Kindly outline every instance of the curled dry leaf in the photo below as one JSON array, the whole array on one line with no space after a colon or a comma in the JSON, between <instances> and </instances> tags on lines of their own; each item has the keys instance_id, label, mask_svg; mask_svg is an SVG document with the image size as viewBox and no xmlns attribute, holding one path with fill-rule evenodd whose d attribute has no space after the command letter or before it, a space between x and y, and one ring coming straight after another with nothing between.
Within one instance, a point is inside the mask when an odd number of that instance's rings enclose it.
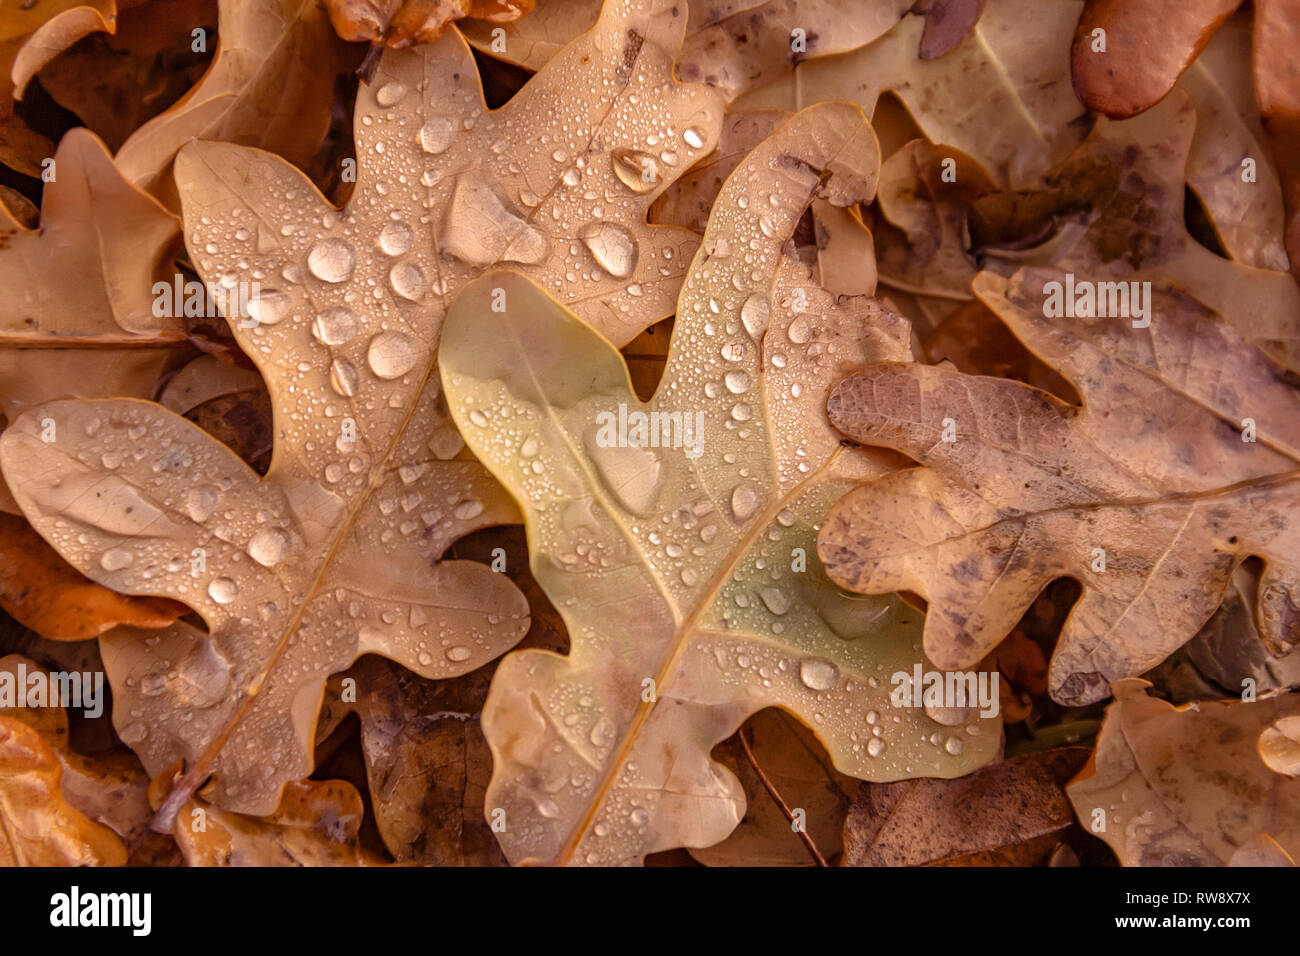
<instances>
[{"instance_id":1,"label":"curled dry leaf","mask_svg":"<svg viewBox=\"0 0 1300 956\"><path fill-rule=\"evenodd\" d=\"M1259 732L1283 716L1293 716L1300 702L1289 696L1247 701L1202 702L1178 708L1147 695L1148 682L1132 678L1114 684L1115 700L1108 708L1092 759L1066 789L1079 819L1110 846L1125 866L1190 866L1225 865L1262 830L1293 859L1300 851L1300 780L1273 773L1254 750Z\"/></svg>"},{"instance_id":2,"label":"curled dry leaf","mask_svg":"<svg viewBox=\"0 0 1300 956\"><path fill-rule=\"evenodd\" d=\"M633 395L625 362L607 341L521 275L498 271L469 285L451 309L442 349L442 375L452 414L471 448L518 499L525 514L533 573L566 621L572 646L569 656L523 650L500 662L482 717L496 765L485 807L504 809L509 825L499 837L511 862L630 864L659 849L708 846L727 836L744 814L744 794L735 776L710 759L710 750L757 710L779 705L813 728L842 772L881 780L921 774L953 777L989 759L999 743L996 720L944 729L916 710L902 713L877 737L862 733L872 711L889 712L889 689L879 677L917 664L919 615L895 598L856 601L828 585L807 557L823 509L853 483L885 468L879 456L841 445L822 412L825 388L866 357L905 359L909 353L907 324L870 298L832 298L787 243L814 195L841 207L871 198L879 162L878 147L859 110L849 104L825 104L798 115L752 152L727 180L680 296L668 364L652 401L643 404ZM645 428L676 420L677 434L651 446ZM504 295L505 313L491 313L495 295Z\"/></svg>"},{"instance_id":3,"label":"curled dry leaf","mask_svg":"<svg viewBox=\"0 0 1300 956\"><path fill-rule=\"evenodd\" d=\"M117 5L114 0L46 0L40 3L7 4L0 12L0 161L26 175L40 177L43 171L39 161L52 153L52 144L43 136L29 128L14 112L13 101L20 98L28 82L50 60L88 34L98 31L112 32L116 23Z\"/></svg>"},{"instance_id":4,"label":"curled dry leaf","mask_svg":"<svg viewBox=\"0 0 1300 956\"><path fill-rule=\"evenodd\" d=\"M737 100L736 108L778 107L791 110L822 100L849 98L871 115L883 91L894 91L930 140L964 152L985 168L1001 187L1023 188L1033 183L1079 144L1087 132L1086 111L1074 96L1065 64L1070 40L1080 7L1078 0L1002 0L989 6L970 34L950 52L928 61L917 56L928 18L920 14L906 15L887 35L854 51L799 64L791 76Z\"/></svg>"},{"instance_id":5,"label":"curled dry leaf","mask_svg":"<svg viewBox=\"0 0 1300 956\"><path fill-rule=\"evenodd\" d=\"M96 865L119 866L126 862L127 854L122 840L110 829L87 818L66 801L60 789L63 772L56 753L36 729L11 717L0 714L0 825L0 866L75 866Z\"/></svg>"},{"instance_id":6,"label":"curled dry leaf","mask_svg":"<svg viewBox=\"0 0 1300 956\"><path fill-rule=\"evenodd\" d=\"M1249 562L1237 568L1223 602L1212 618L1187 646L1188 656L1198 671L1227 691L1237 693L1251 686L1247 681L1253 681L1257 693L1300 686L1300 654L1293 650L1276 656L1260 636L1256 623L1255 609L1259 601L1260 573ZM1210 696L1223 697L1223 690Z\"/></svg>"},{"instance_id":7,"label":"curled dry leaf","mask_svg":"<svg viewBox=\"0 0 1300 956\"><path fill-rule=\"evenodd\" d=\"M51 640L76 641L91 639L121 624L144 628L164 628L189 610L185 605L165 598L135 597L120 595L90 580L66 562L19 516L0 512L0 555L5 556L0 568L0 606L22 625Z\"/></svg>"},{"instance_id":8,"label":"curled dry leaf","mask_svg":"<svg viewBox=\"0 0 1300 956\"><path fill-rule=\"evenodd\" d=\"M66 711L47 695L42 706L17 706L0 710L0 719L21 722L39 733L41 740L52 750L62 771L59 792L72 810L117 834L129 856L128 864L166 865L175 851L170 840L148 831L152 813L148 800L148 778L134 756L121 746L89 756L73 751L70 744L69 723ZM25 677L30 694L35 685L33 674L41 674L47 689L56 686L45 669L31 659L12 653L0 659L0 670L12 680L15 690ZM92 645L82 645L90 650L88 654L60 655L59 669L78 673L84 677L102 669ZM90 687L83 682L83 702L89 704ZM52 838L47 849L57 849L58 841ZM108 695L105 688L101 701Z\"/></svg>"},{"instance_id":9,"label":"curled dry leaf","mask_svg":"<svg viewBox=\"0 0 1300 956\"><path fill-rule=\"evenodd\" d=\"M1218 313L1241 333L1293 370L1300 369L1300 290L1288 275L1224 259L1196 241L1187 231L1184 217L1185 175L1197 117L1188 95L1176 89L1160 104L1135 119L1121 122L1101 119L1087 141L1047 178L1049 201L1059 202L1064 221L1054 236L1042 245L1006 254L998 266L1008 272L1026 264L1050 266L1091 280L1162 281L1174 284ZM997 197L989 197L990 204L1003 202Z\"/></svg>"},{"instance_id":10,"label":"curled dry leaf","mask_svg":"<svg viewBox=\"0 0 1300 956\"><path fill-rule=\"evenodd\" d=\"M215 139L257 147L280 154L300 167L305 167L328 131L334 92L332 79L345 58L340 43L316 0L219 0L218 46L211 65L198 84L176 104L135 131L116 154L117 163L125 176L175 209L179 208L170 171L178 148L193 139Z\"/></svg>"},{"instance_id":11,"label":"curled dry leaf","mask_svg":"<svg viewBox=\"0 0 1300 956\"><path fill-rule=\"evenodd\" d=\"M360 846L359 833L364 811L362 799L354 786L341 780L320 781L304 780L287 783L276 811L259 819L221 810L194 796L179 807L172 833L187 866L350 866L377 865L382 863ZM156 808L163 803L171 775L157 776L148 789L151 802Z\"/></svg>"},{"instance_id":12,"label":"curled dry leaf","mask_svg":"<svg viewBox=\"0 0 1300 956\"><path fill-rule=\"evenodd\" d=\"M1075 819L1063 787L1088 759L1088 747L1067 747L1028 754L987 766L957 780L911 780L892 783L861 783L844 824L845 866L1033 866L1045 863Z\"/></svg>"},{"instance_id":13,"label":"curled dry leaf","mask_svg":"<svg viewBox=\"0 0 1300 956\"><path fill-rule=\"evenodd\" d=\"M1139 331L1125 319L1046 318L1043 305L1048 283L1066 278L1048 270L1023 270L1012 281L981 272L974 290L1034 353L1061 371L1084 399L1080 409L1019 382L966 375L942 366L877 365L839 384L829 400L831 421L854 440L897 449L927 467L898 472L854 491L832 509L820 533L819 552L833 581L866 594L908 589L926 598L925 653L942 669L973 665L1008 633L1049 580L1068 574L1083 583L1083 596L1066 621L1050 665L1050 694L1061 704L1086 704L1105 697L1110 680L1141 674L1192 638L1219 605L1234 568L1252 554L1267 561L1257 616L1261 635L1276 653L1300 640L1300 552L1290 523L1300 502L1300 392L1286 384L1285 372L1197 301L1173 289L1157 287L1149 305L1158 319ZM1259 441L1242 441L1241 422L1253 416L1258 421ZM942 440L946 421L954 441Z\"/></svg>"},{"instance_id":14,"label":"curled dry leaf","mask_svg":"<svg viewBox=\"0 0 1300 956\"><path fill-rule=\"evenodd\" d=\"M644 214L671 172L710 152L722 117L710 92L672 81L671 53L682 27L657 6L634 13L631 2L611 2L593 32L578 39L501 110L485 112L469 49L453 30L433 45L385 53L357 106L358 183L349 207L335 211L297 170L270 154L227 144L193 143L178 158L178 180L196 266L210 287L263 284L246 321L231 321L236 338L262 371L273 401L277 450L262 480L227 448L162 406L137 401L53 403L21 417L7 431L0 457L29 520L82 572L121 593L171 596L199 612L209 632L181 623L158 635L122 629L100 640L115 693L117 730L155 777L183 758L186 773L160 810L160 826L209 774L216 777L211 801L229 811L270 814L284 784L310 774L315 721L326 679L367 652L386 656L430 679L466 674L513 646L527 629L527 604L508 579L475 562L439 560L451 541L479 528L517 520L516 508L482 466L467 455L442 403L433 362L445 302L472 276L499 260L519 262L612 338L627 338L668 312L696 237L684 229L645 226ZM576 118L556 139L557 115L585 116L572 98L575 89L616 102L594 126ZM40 440L42 418L58 422L58 440ZM661 181L641 178L655 156Z\"/></svg>"},{"instance_id":15,"label":"curled dry leaf","mask_svg":"<svg viewBox=\"0 0 1300 956\"><path fill-rule=\"evenodd\" d=\"M535 0L323 0L336 33L344 40L377 43L400 49L416 43L430 43L439 38L454 19L468 17L494 24L516 20L530 12ZM587 26L596 19L593 15Z\"/></svg>"},{"instance_id":16,"label":"curled dry leaf","mask_svg":"<svg viewBox=\"0 0 1300 956\"><path fill-rule=\"evenodd\" d=\"M1295 0L1260 0L1255 5L1253 74L1256 94L1264 124L1282 180L1286 212L1285 241L1293 275L1300 277L1300 104L1294 54L1300 41L1300 4Z\"/></svg>"}]
</instances>

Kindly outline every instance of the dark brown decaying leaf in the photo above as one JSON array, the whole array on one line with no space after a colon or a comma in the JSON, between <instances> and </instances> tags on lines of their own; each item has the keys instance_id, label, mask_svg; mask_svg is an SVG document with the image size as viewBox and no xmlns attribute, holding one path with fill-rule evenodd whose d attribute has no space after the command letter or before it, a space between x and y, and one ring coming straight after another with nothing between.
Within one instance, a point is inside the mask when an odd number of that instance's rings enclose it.
<instances>
[{"instance_id":1,"label":"dark brown decaying leaf","mask_svg":"<svg viewBox=\"0 0 1300 956\"><path fill-rule=\"evenodd\" d=\"M345 40L376 43L393 48L402 48L419 43L428 43L438 39L453 20L466 17L493 23L509 22L528 14L533 8L534 0L323 0L331 21L339 36Z\"/></svg>"},{"instance_id":2,"label":"dark brown decaying leaf","mask_svg":"<svg viewBox=\"0 0 1300 956\"><path fill-rule=\"evenodd\" d=\"M1141 674L1192 638L1219 605L1234 568L1253 553L1267 561L1258 616L1261 636L1276 653L1300 641L1300 553L1292 524L1300 498L1300 397L1280 368L1199 303L1176 290L1156 288L1150 307L1161 319L1138 331L1128 319L1046 319L1043 304L1048 283L1065 277L1047 270L1024 270L1010 281L982 272L974 290L1038 356L1058 368L1083 396L1082 409L1014 381L964 375L948 367L878 364L840 384L827 404L835 425L857 441L894 448L928 467L897 472L851 492L832 509L822 527L818 549L833 581L863 593L912 590L930 602L924 631L927 656L944 670L971 666L1000 641L1049 580L1068 574L1083 583L1083 596L1066 621L1050 665L1050 693L1061 704L1086 704L1105 697L1109 680ZM1246 418L1258 423L1259 441L1242 441Z\"/></svg>"},{"instance_id":3,"label":"dark brown decaying leaf","mask_svg":"<svg viewBox=\"0 0 1300 956\"><path fill-rule=\"evenodd\" d=\"M1063 786L1089 758L1087 747L1066 747L1022 756L983 767L968 776L953 780L914 780L883 784L862 783L844 822L845 866L1026 866L1043 865L1075 819Z\"/></svg>"},{"instance_id":4,"label":"dark brown decaying leaf","mask_svg":"<svg viewBox=\"0 0 1300 956\"><path fill-rule=\"evenodd\" d=\"M1111 846L1123 864L1133 866L1198 866L1227 864L1262 831L1293 858L1300 854L1300 780L1272 771L1257 752L1257 737L1280 718L1294 719L1300 703L1292 694L1254 701L1205 702L1179 707L1146 695L1147 682L1135 679L1118 681L1092 758L1067 790L1080 820Z\"/></svg>"}]
</instances>

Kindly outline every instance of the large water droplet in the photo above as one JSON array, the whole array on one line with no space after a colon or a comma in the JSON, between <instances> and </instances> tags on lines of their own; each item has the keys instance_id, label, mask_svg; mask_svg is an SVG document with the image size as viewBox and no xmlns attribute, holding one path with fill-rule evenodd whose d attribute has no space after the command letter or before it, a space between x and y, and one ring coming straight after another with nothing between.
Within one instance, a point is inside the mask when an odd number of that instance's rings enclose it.
<instances>
[{"instance_id":1,"label":"large water droplet","mask_svg":"<svg viewBox=\"0 0 1300 956\"><path fill-rule=\"evenodd\" d=\"M406 85L399 82L389 82L380 87L376 93L376 102L382 107L391 107L401 100L407 91Z\"/></svg>"},{"instance_id":2,"label":"large water droplet","mask_svg":"<svg viewBox=\"0 0 1300 956\"><path fill-rule=\"evenodd\" d=\"M452 143L456 132L455 125L451 119L443 116L437 116L429 119L421 128L418 135L419 143L424 151L433 154L443 153Z\"/></svg>"},{"instance_id":3,"label":"large water droplet","mask_svg":"<svg viewBox=\"0 0 1300 956\"><path fill-rule=\"evenodd\" d=\"M329 283L340 283L350 278L355 268L355 252L351 244L341 239L324 239L316 243L308 253L308 269L318 278Z\"/></svg>"},{"instance_id":4,"label":"large water droplet","mask_svg":"<svg viewBox=\"0 0 1300 956\"><path fill-rule=\"evenodd\" d=\"M218 604L228 604L236 598L239 590L237 583L229 577L216 577L210 583L208 589L209 596Z\"/></svg>"},{"instance_id":5,"label":"large water droplet","mask_svg":"<svg viewBox=\"0 0 1300 956\"><path fill-rule=\"evenodd\" d=\"M367 358L369 366L376 375L384 379L394 379L406 374L414 367L420 356L420 349L416 341L400 332L380 332L370 341Z\"/></svg>"},{"instance_id":6,"label":"large water droplet","mask_svg":"<svg viewBox=\"0 0 1300 956\"><path fill-rule=\"evenodd\" d=\"M657 160L647 153L625 147L619 147L611 151L611 163L616 176L623 184L636 193L646 193L658 186L662 178L659 172Z\"/></svg>"},{"instance_id":7,"label":"large water droplet","mask_svg":"<svg viewBox=\"0 0 1300 956\"><path fill-rule=\"evenodd\" d=\"M427 290L427 281L422 271L416 264L404 261L394 264L389 274L390 284L396 294L410 301L419 301L425 294Z\"/></svg>"},{"instance_id":8,"label":"large water droplet","mask_svg":"<svg viewBox=\"0 0 1300 956\"><path fill-rule=\"evenodd\" d=\"M535 265L545 261L549 254L550 244L544 235L504 202L494 189L474 176L463 175L458 181L445 217L441 234L442 246L445 251L470 265L483 266L502 260Z\"/></svg>"},{"instance_id":9,"label":"large water droplet","mask_svg":"<svg viewBox=\"0 0 1300 956\"><path fill-rule=\"evenodd\" d=\"M103 553L100 562L103 569L110 572L123 569L131 565L134 559L132 552L124 548L111 548Z\"/></svg>"},{"instance_id":10,"label":"large water droplet","mask_svg":"<svg viewBox=\"0 0 1300 956\"><path fill-rule=\"evenodd\" d=\"M839 671L837 666L830 661L820 658L809 658L802 661L800 665L800 680L811 689L821 691L829 690L835 686L839 678Z\"/></svg>"},{"instance_id":11,"label":"large water droplet","mask_svg":"<svg viewBox=\"0 0 1300 956\"><path fill-rule=\"evenodd\" d=\"M594 222L584 225L577 234L599 265L616 278L627 278L634 272L638 256L637 247L628 230L616 224L604 222Z\"/></svg>"},{"instance_id":12,"label":"large water droplet","mask_svg":"<svg viewBox=\"0 0 1300 956\"><path fill-rule=\"evenodd\" d=\"M750 484L740 484L733 490L731 498L731 506L733 514L737 520L743 521L753 516L759 505L759 497L755 488Z\"/></svg>"},{"instance_id":13,"label":"large water droplet","mask_svg":"<svg viewBox=\"0 0 1300 956\"><path fill-rule=\"evenodd\" d=\"M213 485L201 485L189 489L186 495L186 510L190 518L196 522L204 522L215 510L218 504L220 495L219 490Z\"/></svg>"},{"instance_id":14,"label":"large water droplet","mask_svg":"<svg viewBox=\"0 0 1300 956\"><path fill-rule=\"evenodd\" d=\"M392 256L402 255L410 249L413 242L413 231L405 222L395 221L390 221L382 228L378 241L379 248L387 255Z\"/></svg>"},{"instance_id":15,"label":"large water droplet","mask_svg":"<svg viewBox=\"0 0 1300 956\"><path fill-rule=\"evenodd\" d=\"M784 590L771 586L760 589L760 597L769 611L778 616L786 614L791 606L791 600L789 594Z\"/></svg>"},{"instance_id":16,"label":"large water droplet","mask_svg":"<svg viewBox=\"0 0 1300 956\"><path fill-rule=\"evenodd\" d=\"M691 148L700 149L703 145L703 138L700 132L694 128L687 128L682 135L684 140Z\"/></svg>"},{"instance_id":17,"label":"large water droplet","mask_svg":"<svg viewBox=\"0 0 1300 956\"><path fill-rule=\"evenodd\" d=\"M248 317L260 324L267 325L273 325L281 321L290 311L292 304L292 300L289 294L281 291L264 291L250 298L247 304Z\"/></svg>"},{"instance_id":18,"label":"large water droplet","mask_svg":"<svg viewBox=\"0 0 1300 956\"><path fill-rule=\"evenodd\" d=\"M625 509L635 514L646 514L654 505L662 478L662 462L654 449L631 446L604 446L598 442L596 432L588 432L584 443L600 478L607 489Z\"/></svg>"},{"instance_id":19,"label":"large water droplet","mask_svg":"<svg viewBox=\"0 0 1300 956\"><path fill-rule=\"evenodd\" d=\"M272 567L282 561L288 549L289 543L288 535L281 529L268 528L260 531L249 541L248 552L251 557L260 564L266 567Z\"/></svg>"},{"instance_id":20,"label":"large water droplet","mask_svg":"<svg viewBox=\"0 0 1300 956\"><path fill-rule=\"evenodd\" d=\"M356 367L346 358L338 357L332 361L330 369L330 384L334 391L341 396L349 398L355 396L359 381L359 377Z\"/></svg>"},{"instance_id":21,"label":"large water droplet","mask_svg":"<svg viewBox=\"0 0 1300 956\"><path fill-rule=\"evenodd\" d=\"M734 394L741 394L748 390L750 383L750 378L748 374L742 371L734 370L726 373L724 380L726 386L729 391Z\"/></svg>"},{"instance_id":22,"label":"large water droplet","mask_svg":"<svg viewBox=\"0 0 1300 956\"><path fill-rule=\"evenodd\" d=\"M750 336L756 341L760 340L767 327L770 316L770 301L767 296L756 293L749 296L743 304L741 310L741 320Z\"/></svg>"},{"instance_id":23,"label":"large water droplet","mask_svg":"<svg viewBox=\"0 0 1300 956\"><path fill-rule=\"evenodd\" d=\"M315 338L324 345L341 345L351 340L358 331L359 320L351 309L344 307L334 307L326 310L319 314L314 321L312 331Z\"/></svg>"}]
</instances>

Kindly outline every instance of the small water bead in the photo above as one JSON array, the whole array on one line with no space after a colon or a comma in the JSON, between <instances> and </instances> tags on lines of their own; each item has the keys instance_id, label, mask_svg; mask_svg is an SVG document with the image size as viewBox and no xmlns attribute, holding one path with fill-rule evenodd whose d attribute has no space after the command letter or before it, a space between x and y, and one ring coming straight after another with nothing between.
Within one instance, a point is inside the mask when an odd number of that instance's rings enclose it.
<instances>
[{"instance_id":1,"label":"small water bead","mask_svg":"<svg viewBox=\"0 0 1300 956\"><path fill-rule=\"evenodd\" d=\"M340 357L334 359L331 364L329 378L332 389L340 396L350 398L355 396L359 383L359 375L355 365L345 358Z\"/></svg>"},{"instance_id":2,"label":"small water bead","mask_svg":"<svg viewBox=\"0 0 1300 956\"><path fill-rule=\"evenodd\" d=\"M791 323L787 330L787 336L792 343L799 344L805 344L811 339L812 333L812 327L810 322L802 316L797 316Z\"/></svg>"},{"instance_id":3,"label":"small water bead","mask_svg":"<svg viewBox=\"0 0 1300 956\"><path fill-rule=\"evenodd\" d=\"M581 171L575 166L570 166L565 172L562 177L564 184L572 187L578 185L581 180Z\"/></svg>"},{"instance_id":4,"label":"small water bead","mask_svg":"<svg viewBox=\"0 0 1300 956\"><path fill-rule=\"evenodd\" d=\"M359 325L358 317L351 309L344 307L334 307L321 312L314 320L312 330L314 336L320 343L331 346L344 344L349 341L356 335Z\"/></svg>"},{"instance_id":5,"label":"small water bead","mask_svg":"<svg viewBox=\"0 0 1300 956\"><path fill-rule=\"evenodd\" d=\"M644 826L649 821L649 814L646 809L638 807L632 810L630 814L630 819L633 825L639 827Z\"/></svg>"},{"instance_id":6,"label":"small water bead","mask_svg":"<svg viewBox=\"0 0 1300 956\"><path fill-rule=\"evenodd\" d=\"M445 151L452 143L456 134L455 126L451 119L441 116L430 118L420 129L418 136L420 146L426 152L432 154L439 154Z\"/></svg>"},{"instance_id":7,"label":"small water bead","mask_svg":"<svg viewBox=\"0 0 1300 956\"><path fill-rule=\"evenodd\" d=\"M790 610L791 602L789 594L785 591L775 587L769 586L761 589L759 593L764 604L770 612L778 616L786 614Z\"/></svg>"},{"instance_id":8,"label":"small water bead","mask_svg":"<svg viewBox=\"0 0 1300 956\"><path fill-rule=\"evenodd\" d=\"M738 422L744 422L749 421L752 417L752 410L750 406L744 403L739 403L732 407L731 414L732 418Z\"/></svg>"},{"instance_id":9,"label":"small water bead","mask_svg":"<svg viewBox=\"0 0 1300 956\"><path fill-rule=\"evenodd\" d=\"M395 379L407 373L414 367L420 356L420 348L414 340L404 334L396 332L381 332L371 340L368 349L367 361L372 371L382 379Z\"/></svg>"},{"instance_id":10,"label":"small water bead","mask_svg":"<svg viewBox=\"0 0 1300 956\"><path fill-rule=\"evenodd\" d=\"M948 738L945 744L945 749L948 754L956 756L960 755L963 751L963 742L958 738L953 736Z\"/></svg>"},{"instance_id":11,"label":"small water bead","mask_svg":"<svg viewBox=\"0 0 1300 956\"><path fill-rule=\"evenodd\" d=\"M416 264L409 262L397 262L391 269L389 275L389 281L394 293L410 301L419 301L425 294L427 290L427 281L423 272Z\"/></svg>"},{"instance_id":12,"label":"small water bead","mask_svg":"<svg viewBox=\"0 0 1300 956\"><path fill-rule=\"evenodd\" d=\"M411 248L413 241L413 232L410 226L400 221L390 221L382 229L378 240L378 244L382 252L389 256L398 256L403 254Z\"/></svg>"},{"instance_id":13,"label":"small water bead","mask_svg":"<svg viewBox=\"0 0 1300 956\"><path fill-rule=\"evenodd\" d=\"M281 529L270 528L259 531L250 541L248 547L248 553L256 561L265 567L272 567L282 561L288 549L289 543L288 535Z\"/></svg>"},{"instance_id":14,"label":"small water bead","mask_svg":"<svg viewBox=\"0 0 1300 956\"><path fill-rule=\"evenodd\" d=\"M131 552L123 548L111 548L103 553L100 560L101 567L107 571L116 571L124 569L133 563L134 557Z\"/></svg>"},{"instance_id":15,"label":"small water bead","mask_svg":"<svg viewBox=\"0 0 1300 956\"><path fill-rule=\"evenodd\" d=\"M702 148L704 142L700 132L696 129L692 127L685 130L683 134L684 141L691 147L695 149Z\"/></svg>"},{"instance_id":16,"label":"small water bead","mask_svg":"<svg viewBox=\"0 0 1300 956\"><path fill-rule=\"evenodd\" d=\"M878 757L882 755L886 748L885 742L878 737L874 737L867 743L867 752L872 757Z\"/></svg>"},{"instance_id":17,"label":"small water bead","mask_svg":"<svg viewBox=\"0 0 1300 956\"><path fill-rule=\"evenodd\" d=\"M483 512L484 508L481 502L475 500L464 502L456 506L453 512L458 519L464 520L468 520L476 517Z\"/></svg>"},{"instance_id":18,"label":"small water bead","mask_svg":"<svg viewBox=\"0 0 1300 956\"><path fill-rule=\"evenodd\" d=\"M638 256L637 247L628 230L621 226L604 222L593 222L585 225L577 232L579 237L600 266L616 278L627 278L634 272Z\"/></svg>"},{"instance_id":19,"label":"small water bead","mask_svg":"<svg viewBox=\"0 0 1300 956\"><path fill-rule=\"evenodd\" d=\"M229 577L216 577L209 583L208 592L212 600L219 604L229 604L237 597L239 589L237 583Z\"/></svg>"},{"instance_id":20,"label":"small water bead","mask_svg":"<svg viewBox=\"0 0 1300 956\"><path fill-rule=\"evenodd\" d=\"M462 662L468 660L472 655L472 649L466 646L458 645L449 648L444 652L447 659L454 662Z\"/></svg>"},{"instance_id":21,"label":"small water bead","mask_svg":"<svg viewBox=\"0 0 1300 956\"><path fill-rule=\"evenodd\" d=\"M309 252L307 262L308 268L315 276L323 281L334 283L344 282L352 276L356 265L355 252L351 244L341 239L325 239L317 242Z\"/></svg>"},{"instance_id":22,"label":"small water bead","mask_svg":"<svg viewBox=\"0 0 1300 956\"><path fill-rule=\"evenodd\" d=\"M389 82L380 87L376 93L376 102L383 107L390 107L396 104L405 96L407 89L405 84L398 82Z\"/></svg>"}]
</instances>

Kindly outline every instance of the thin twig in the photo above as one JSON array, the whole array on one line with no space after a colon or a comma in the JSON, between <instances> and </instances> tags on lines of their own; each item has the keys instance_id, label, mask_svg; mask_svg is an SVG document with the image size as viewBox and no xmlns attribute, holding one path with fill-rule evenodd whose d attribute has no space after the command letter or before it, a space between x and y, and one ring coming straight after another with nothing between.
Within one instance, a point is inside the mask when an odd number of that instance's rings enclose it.
<instances>
[{"instance_id":1,"label":"thin twig","mask_svg":"<svg viewBox=\"0 0 1300 956\"><path fill-rule=\"evenodd\" d=\"M768 793L794 827L794 815L757 761L751 749L743 728L736 734L748 760ZM828 864L818 849L814 841L804 828L800 827L795 829L799 837L818 866L827 868Z\"/></svg>"}]
</instances>

